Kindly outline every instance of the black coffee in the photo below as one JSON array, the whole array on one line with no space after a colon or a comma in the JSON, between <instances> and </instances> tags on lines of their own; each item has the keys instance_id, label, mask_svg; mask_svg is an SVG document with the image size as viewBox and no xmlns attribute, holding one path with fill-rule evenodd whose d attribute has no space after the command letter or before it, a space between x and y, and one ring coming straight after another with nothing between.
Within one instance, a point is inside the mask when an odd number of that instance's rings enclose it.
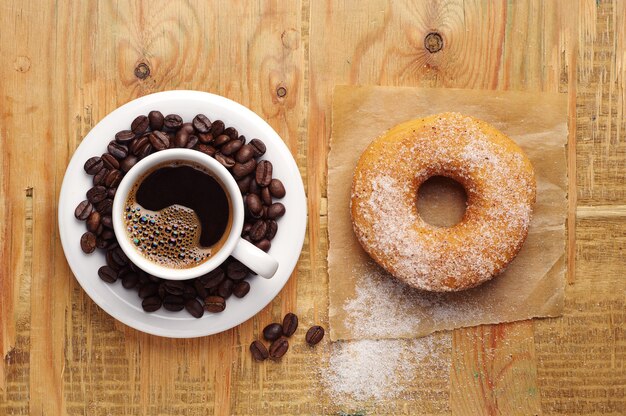
<instances>
[{"instance_id":1,"label":"black coffee","mask_svg":"<svg viewBox=\"0 0 626 416\"><path fill-rule=\"evenodd\" d=\"M179 162L160 166L147 174L131 189L127 200L125 217L129 237L138 250L148 259L168 267L177 268L193 267L209 259L221 246L225 240L230 227L230 201L221 184L201 167L189 162Z\"/></svg>"}]
</instances>

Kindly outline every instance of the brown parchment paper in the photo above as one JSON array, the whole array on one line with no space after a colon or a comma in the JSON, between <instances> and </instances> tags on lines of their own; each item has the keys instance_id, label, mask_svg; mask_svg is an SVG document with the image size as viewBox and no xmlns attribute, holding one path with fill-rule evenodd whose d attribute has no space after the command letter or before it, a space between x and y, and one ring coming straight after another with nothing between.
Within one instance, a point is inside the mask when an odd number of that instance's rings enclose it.
<instances>
[{"instance_id":1,"label":"brown parchment paper","mask_svg":"<svg viewBox=\"0 0 626 416\"><path fill-rule=\"evenodd\" d=\"M328 180L328 212L330 248L328 257L330 310L330 334L332 341L369 338L414 338L445 329L560 315L563 307L565 260L565 226L567 207L567 172L565 146L567 142L567 107L565 94L480 91L476 90L339 86L334 89ZM448 294L435 294L416 290L398 282L377 266L361 248L353 233L349 209L350 189L353 170L360 155L370 141L395 125L408 120L447 111L455 111L482 119L494 125L518 143L528 155L535 169L537 180L537 200L528 237L520 253L502 274L483 285L467 291ZM440 200L449 202L455 195L444 195Z\"/></svg>"}]
</instances>

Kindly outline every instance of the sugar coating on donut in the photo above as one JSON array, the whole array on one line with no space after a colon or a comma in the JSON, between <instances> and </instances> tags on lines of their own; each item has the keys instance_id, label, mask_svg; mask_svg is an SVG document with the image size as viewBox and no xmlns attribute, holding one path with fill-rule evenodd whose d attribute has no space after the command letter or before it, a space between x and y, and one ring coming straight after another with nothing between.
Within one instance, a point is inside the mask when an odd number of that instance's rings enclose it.
<instances>
[{"instance_id":1,"label":"sugar coating on donut","mask_svg":"<svg viewBox=\"0 0 626 416\"><path fill-rule=\"evenodd\" d=\"M500 273L519 251L528 233L536 190L535 179L531 164L516 144L487 123L456 113L446 113L401 124L375 140L362 154L354 174L351 201L351 211L354 229L358 240L371 257L394 276L416 288L433 291L455 291L474 287ZM416 200L418 187L429 177L442 174L457 180L464 186L468 197L468 207L461 222L451 227L437 227L424 222L417 211Z\"/></svg>"}]
</instances>

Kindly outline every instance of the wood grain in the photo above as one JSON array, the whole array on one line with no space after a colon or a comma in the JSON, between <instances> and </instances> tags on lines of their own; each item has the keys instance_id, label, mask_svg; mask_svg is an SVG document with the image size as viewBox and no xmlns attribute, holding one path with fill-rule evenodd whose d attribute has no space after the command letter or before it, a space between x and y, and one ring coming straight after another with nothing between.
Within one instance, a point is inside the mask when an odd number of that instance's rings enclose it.
<instances>
[{"instance_id":1,"label":"wood grain","mask_svg":"<svg viewBox=\"0 0 626 416\"><path fill-rule=\"evenodd\" d=\"M407 400L385 401L364 408L371 414L626 414L626 359L624 258L626 149L624 108L626 100L626 0L538 1L439 0L434 2L396 1L310 1L242 0L234 2L205 1L67 2L6 0L0 10L0 164L0 414L161 414L165 415L246 414L334 414L361 409L334 402L321 385L317 367L328 365L329 344L312 349L296 342L281 363L253 363L246 348L264 325L292 309L301 316L301 327L327 322L327 283L326 160L333 86L340 84L369 84L567 92L570 106L570 187L569 246L571 273L563 318L457 330L452 333L453 344L442 360L453 367L449 383L424 367L422 389ZM296 273L278 298L253 319L224 334L197 340L168 340L141 334L113 320L88 298L69 271L56 231L56 204L63 174L73 151L93 125L120 104L147 93L176 87L216 92L243 103L264 117L282 136L296 158L307 189L309 219L305 245ZM441 34L444 48L433 54L424 49L424 37L432 31Z\"/></svg>"}]
</instances>

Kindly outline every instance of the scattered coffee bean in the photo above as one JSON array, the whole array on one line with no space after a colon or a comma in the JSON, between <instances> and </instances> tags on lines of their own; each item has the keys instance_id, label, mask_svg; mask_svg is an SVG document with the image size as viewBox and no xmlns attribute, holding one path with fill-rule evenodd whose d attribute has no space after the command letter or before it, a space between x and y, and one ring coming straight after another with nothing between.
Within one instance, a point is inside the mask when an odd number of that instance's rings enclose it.
<instances>
[{"instance_id":1,"label":"scattered coffee bean","mask_svg":"<svg viewBox=\"0 0 626 416\"><path fill-rule=\"evenodd\" d=\"M279 203L274 203L268 207L267 216L270 219L274 219L282 217L285 214L286 210L283 204L278 202Z\"/></svg>"},{"instance_id":2,"label":"scattered coffee bean","mask_svg":"<svg viewBox=\"0 0 626 416\"><path fill-rule=\"evenodd\" d=\"M233 176L237 179L243 178L249 175L255 171L257 164L253 158L244 163L240 163L238 162L234 164L232 172Z\"/></svg>"},{"instance_id":3,"label":"scattered coffee bean","mask_svg":"<svg viewBox=\"0 0 626 416\"><path fill-rule=\"evenodd\" d=\"M236 163L237 162L242 164L247 162L253 158L255 154L255 151L252 145L248 144L246 144L241 147L237 152L235 156Z\"/></svg>"},{"instance_id":4,"label":"scattered coffee bean","mask_svg":"<svg viewBox=\"0 0 626 416\"><path fill-rule=\"evenodd\" d=\"M272 164L267 160L261 160L257 165L256 170L256 174L255 179L259 186L263 187L268 186L271 181L273 168Z\"/></svg>"},{"instance_id":5,"label":"scattered coffee bean","mask_svg":"<svg viewBox=\"0 0 626 416\"><path fill-rule=\"evenodd\" d=\"M212 157L216 155L216 151L215 147L212 146L207 144L198 144L195 149L207 155Z\"/></svg>"},{"instance_id":6,"label":"scattered coffee bean","mask_svg":"<svg viewBox=\"0 0 626 416\"><path fill-rule=\"evenodd\" d=\"M224 311L225 307L226 307L224 298L217 296L208 296L204 301L204 309L209 312L214 313L218 313Z\"/></svg>"},{"instance_id":7,"label":"scattered coffee bean","mask_svg":"<svg viewBox=\"0 0 626 416\"><path fill-rule=\"evenodd\" d=\"M107 198L95 204L95 206L96 210L100 212L100 213L104 215L113 213L112 212L113 199Z\"/></svg>"},{"instance_id":8,"label":"scattered coffee bean","mask_svg":"<svg viewBox=\"0 0 626 416\"><path fill-rule=\"evenodd\" d=\"M224 280L226 276L224 270L219 267L205 275L198 278L203 284L206 289L210 289L216 287Z\"/></svg>"},{"instance_id":9,"label":"scattered coffee bean","mask_svg":"<svg viewBox=\"0 0 626 416\"><path fill-rule=\"evenodd\" d=\"M233 280L242 280L248 275L248 271L247 267L238 261L233 261L226 266L226 273L228 277Z\"/></svg>"},{"instance_id":10,"label":"scattered coffee bean","mask_svg":"<svg viewBox=\"0 0 626 416\"><path fill-rule=\"evenodd\" d=\"M235 161L233 158L224 155L219 152L217 152L214 157L220 163L225 167L228 169L233 167L235 165Z\"/></svg>"},{"instance_id":11,"label":"scattered coffee bean","mask_svg":"<svg viewBox=\"0 0 626 416\"><path fill-rule=\"evenodd\" d=\"M117 191L117 187L113 188L109 188L107 191L107 198L115 199L114 198L115 196Z\"/></svg>"},{"instance_id":12,"label":"scattered coffee bean","mask_svg":"<svg viewBox=\"0 0 626 416\"><path fill-rule=\"evenodd\" d=\"M119 160L120 160L126 157L128 153L128 149L126 145L121 144L115 141L111 141L107 147L107 151L114 157Z\"/></svg>"},{"instance_id":13,"label":"scattered coffee bean","mask_svg":"<svg viewBox=\"0 0 626 416\"><path fill-rule=\"evenodd\" d=\"M251 343L251 344L249 348L252 355L254 359L258 361L262 361L266 360L269 356L269 353L267 349L263 344L263 343L257 340L256 340Z\"/></svg>"},{"instance_id":14,"label":"scattered coffee bean","mask_svg":"<svg viewBox=\"0 0 626 416\"><path fill-rule=\"evenodd\" d=\"M102 238L106 240L113 240L115 239L115 235L113 231L114 230L104 230L101 235Z\"/></svg>"},{"instance_id":15,"label":"scattered coffee bean","mask_svg":"<svg viewBox=\"0 0 626 416\"><path fill-rule=\"evenodd\" d=\"M150 129L154 131L160 130L163 128L164 122L164 118L163 114L159 111L153 110L148 114L149 124Z\"/></svg>"},{"instance_id":16,"label":"scattered coffee bean","mask_svg":"<svg viewBox=\"0 0 626 416\"><path fill-rule=\"evenodd\" d=\"M122 286L127 289L131 289L137 286L137 285L139 281L139 275L132 271L130 271L122 275Z\"/></svg>"},{"instance_id":17,"label":"scattered coffee bean","mask_svg":"<svg viewBox=\"0 0 626 416\"><path fill-rule=\"evenodd\" d=\"M107 195L107 191L105 187L103 186L95 186L87 191L86 195L87 199L90 203L95 204L105 199Z\"/></svg>"},{"instance_id":18,"label":"scattered coffee bean","mask_svg":"<svg viewBox=\"0 0 626 416\"><path fill-rule=\"evenodd\" d=\"M106 215L101 217L101 220L100 220L103 226L110 229L113 229L112 217L110 215Z\"/></svg>"},{"instance_id":19,"label":"scattered coffee bean","mask_svg":"<svg viewBox=\"0 0 626 416\"><path fill-rule=\"evenodd\" d=\"M162 301L160 297L156 296L151 296L143 299L142 303L142 307L145 312L154 312L161 308L162 304Z\"/></svg>"},{"instance_id":20,"label":"scattered coffee bean","mask_svg":"<svg viewBox=\"0 0 626 416\"><path fill-rule=\"evenodd\" d=\"M287 336L288 337L292 336L295 332L298 326L298 316L293 313L287 313L284 318L283 321L282 327L283 331L283 335Z\"/></svg>"},{"instance_id":21,"label":"scattered coffee bean","mask_svg":"<svg viewBox=\"0 0 626 416\"><path fill-rule=\"evenodd\" d=\"M283 328L281 324L276 323L272 323L268 325L263 329L263 338L269 341L273 341L277 339L282 336L283 332Z\"/></svg>"},{"instance_id":22,"label":"scattered coffee bean","mask_svg":"<svg viewBox=\"0 0 626 416\"><path fill-rule=\"evenodd\" d=\"M253 147L255 157L259 157L265 154L266 150L266 146L264 142L259 139L255 139L257 138L251 140L249 144Z\"/></svg>"},{"instance_id":23,"label":"scattered coffee bean","mask_svg":"<svg viewBox=\"0 0 626 416\"><path fill-rule=\"evenodd\" d=\"M269 190L269 187L265 187L261 189L260 196L262 201L265 206L268 206L272 204L272 197Z\"/></svg>"},{"instance_id":24,"label":"scattered coffee bean","mask_svg":"<svg viewBox=\"0 0 626 416\"><path fill-rule=\"evenodd\" d=\"M148 117L144 115L140 115L135 118L131 124L131 131L137 136L143 134L148 128L150 123Z\"/></svg>"},{"instance_id":25,"label":"scattered coffee bean","mask_svg":"<svg viewBox=\"0 0 626 416\"><path fill-rule=\"evenodd\" d=\"M97 157L92 157L87 160L84 165L84 169L87 174L93 175L97 173L103 167L103 163L101 160L101 158L96 156Z\"/></svg>"},{"instance_id":26,"label":"scattered coffee bean","mask_svg":"<svg viewBox=\"0 0 626 416\"><path fill-rule=\"evenodd\" d=\"M120 169L124 172L128 172L138 161L138 160L137 156L130 154L124 158L120 163Z\"/></svg>"},{"instance_id":27,"label":"scattered coffee bean","mask_svg":"<svg viewBox=\"0 0 626 416\"><path fill-rule=\"evenodd\" d=\"M153 131L149 136L149 140L151 144L156 151L160 151L169 148L170 144L169 140L169 136L161 131Z\"/></svg>"},{"instance_id":28,"label":"scattered coffee bean","mask_svg":"<svg viewBox=\"0 0 626 416\"><path fill-rule=\"evenodd\" d=\"M213 142L213 145L216 147L220 147L220 148L230 141L231 140L229 136L223 134L218 136L217 136Z\"/></svg>"},{"instance_id":29,"label":"scattered coffee bean","mask_svg":"<svg viewBox=\"0 0 626 416\"><path fill-rule=\"evenodd\" d=\"M257 220L251 228L249 233L250 239L254 242L262 240L266 236L267 230L267 225L266 221L262 220Z\"/></svg>"},{"instance_id":30,"label":"scattered coffee bean","mask_svg":"<svg viewBox=\"0 0 626 416\"><path fill-rule=\"evenodd\" d=\"M171 130L175 130L181 127L183 123L182 119L179 115L175 114L170 114L166 116L165 117L164 122L164 126L169 129Z\"/></svg>"},{"instance_id":31,"label":"scattered coffee bean","mask_svg":"<svg viewBox=\"0 0 626 416\"><path fill-rule=\"evenodd\" d=\"M236 282L233 288L233 295L237 297L237 298L241 298L245 297L248 293L250 289L250 284L246 281L244 280L243 280Z\"/></svg>"},{"instance_id":32,"label":"scattered coffee bean","mask_svg":"<svg viewBox=\"0 0 626 416\"><path fill-rule=\"evenodd\" d=\"M251 216L255 218L259 218L262 214L263 207L262 202L258 195L254 194L248 194L245 199L246 205Z\"/></svg>"},{"instance_id":33,"label":"scattered coffee bean","mask_svg":"<svg viewBox=\"0 0 626 416\"><path fill-rule=\"evenodd\" d=\"M195 131L191 123L183 123L180 127L175 136L174 143L173 147L180 148L185 148L188 142L190 135Z\"/></svg>"},{"instance_id":34,"label":"scattered coffee bean","mask_svg":"<svg viewBox=\"0 0 626 416\"><path fill-rule=\"evenodd\" d=\"M276 221L272 220L267 220L267 228L266 237L268 240L272 240L275 236L277 232L278 226Z\"/></svg>"},{"instance_id":35,"label":"scattered coffee bean","mask_svg":"<svg viewBox=\"0 0 626 416\"><path fill-rule=\"evenodd\" d=\"M282 182L278 179L273 178L268 186L269 191L271 195L275 198L282 198L286 195L286 191Z\"/></svg>"},{"instance_id":36,"label":"scattered coffee bean","mask_svg":"<svg viewBox=\"0 0 626 416\"><path fill-rule=\"evenodd\" d=\"M204 310L203 306L197 299L193 298L186 301L184 305L185 309L194 317L196 318L200 318L204 315Z\"/></svg>"},{"instance_id":37,"label":"scattered coffee bean","mask_svg":"<svg viewBox=\"0 0 626 416\"><path fill-rule=\"evenodd\" d=\"M211 133L205 133L207 134L199 133L197 134L199 142L203 144L209 144L213 142L214 140L214 138Z\"/></svg>"},{"instance_id":38,"label":"scattered coffee bean","mask_svg":"<svg viewBox=\"0 0 626 416\"><path fill-rule=\"evenodd\" d=\"M181 281L167 281L163 283L163 284L165 291L169 293L170 294L179 296L183 295L183 294L185 290L185 283Z\"/></svg>"},{"instance_id":39,"label":"scattered coffee bean","mask_svg":"<svg viewBox=\"0 0 626 416\"><path fill-rule=\"evenodd\" d=\"M118 143L125 144L131 141L135 138L135 134L130 130L122 130L117 133L116 132L115 139Z\"/></svg>"},{"instance_id":40,"label":"scattered coffee bean","mask_svg":"<svg viewBox=\"0 0 626 416\"><path fill-rule=\"evenodd\" d=\"M153 296L157 295L158 293L158 285L154 283L147 283L142 286L138 291L138 296L143 299Z\"/></svg>"},{"instance_id":41,"label":"scattered coffee bean","mask_svg":"<svg viewBox=\"0 0 626 416\"><path fill-rule=\"evenodd\" d=\"M214 122L213 120L211 127L211 131L210 131L214 138L220 135L224 132L225 126L223 121L221 120L215 120Z\"/></svg>"},{"instance_id":42,"label":"scattered coffee bean","mask_svg":"<svg viewBox=\"0 0 626 416\"><path fill-rule=\"evenodd\" d=\"M93 210L93 205L87 200L83 200L76 208L74 214L76 218L83 221L87 219Z\"/></svg>"},{"instance_id":43,"label":"scattered coffee bean","mask_svg":"<svg viewBox=\"0 0 626 416\"><path fill-rule=\"evenodd\" d=\"M229 279L225 279L217 288L217 295L225 299L227 299L232 295L233 291L234 284L233 280Z\"/></svg>"},{"instance_id":44,"label":"scattered coffee bean","mask_svg":"<svg viewBox=\"0 0 626 416\"><path fill-rule=\"evenodd\" d=\"M166 310L170 311L175 312L182 310L185 306L184 304L184 300L182 296L170 295L166 295L163 299L163 306Z\"/></svg>"},{"instance_id":45,"label":"scattered coffee bean","mask_svg":"<svg viewBox=\"0 0 626 416\"><path fill-rule=\"evenodd\" d=\"M228 135L232 140L237 140L239 136L238 131L233 127L227 127L229 128L225 128L222 134Z\"/></svg>"},{"instance_id":46,"label":"scattered coffee bean","mask_svg":"<svg viewBox=\"0 0 626 416\"><path fill-rule=\"evenodd\" d=\"M192 281L187 281L184 288L183 297L186 301L190 299L195 298L199 295L198 294L194 286L191 282Z\"/></svg>"},{"instance_id":47,"label":"scattered coffee bean","mask_svg":"<svg viewBox=\"0 0 626 416\"><path fill-rule=\"evenodd\" d=\"M237 139L239 141L244 145L246 144L246 137L244 135L240 135Z\"/></svg>"},{"instance_id":48,"label":"scattered coffee bean","mask_svg":"<svg viewBox=\"0 0 626 416\"><path fill-rule=\"evenodd\" d=\"M117 272L110 267L108 266L103 266L98 269L98 275L101 279L107 283L113 283L117 280L118 276Z\"/></svg>"},{"instance_id":49,"label":"scattered coffee bean","mask_svg":"<svg viewBox=\"0 0 626 416\"><path fill-rule=\"evenodd\" d=\"M147 148L151 149L150 138L149 140L149 135L143 135L131 143L129 147L129 151L136 156L140 158L143 153L145 153L145 149Z\"/></svg>"},{"instance_id":50,"label":"scattered coffee bean","mask_svg":"<svg viewBox=\"0 0 626 416\"><path fill-rule=\"evenodd\" d=\"M110 170L117 169L119 169L119 162L114 156L109 153L106 153L101 156L101 158L104 167Z\"/></svg>"},{"instance_id":51,"label":"scattered coffee bean","mask_svg":"<svg viewBox=\"0 0 626 416\"><path fill-rule=\"evenodd\" d=\"M260 197L261 188L257 183L255 179L252 179L250 183L250 187L249 187L248 191L250 194L254 194Z\"/></svg>"},{"instance_id":52,"label":"scattered coffee bean","mask_svg":"<svg viewBox=\"0 0 626 416\"><path fill-rule=\"evenodd\" d=\"M93 211L89 216L86 221L86 224L87 230L95 233L99 226L101 217L99 213L97 211Z\"/></svg>"},{"instance_id":53,"label":"scattered coffee bean","mask_svg":"<svg viewBox=\"0 0 626 416\"><path fill-rule=\"evenodd\" d=\"M242 143L240 141L236 140L232 140L223 145L221 149L222 150L220 150L222 154L229 156L233 155L242 147Z\"/></svg>"},{"instance_id":54,"label":"scattered coffee bean","mask_svg":"<svg viewBox=\"0 0 626 416\"><path fill-rule=\"evenodd\" d=\"M211 122L208 117L203 114L199 114L194 117L194 118L192 122L194 128L198 133L202 133L204 134L209 133L209 132L211 128Z\"/></svg>"},{"instance_id":55,"label":"scattered coffee bean","mask_svg":"<svg viewBox=\"0 0 626 416\"><path fill-rule=\"evenodd\" d=\"M264 239L253 243L256 247L266 252L268 252L271 247L271 243L268 239Z\"/></svg>"},{"instance_id":56,"label":"scattered coffee bean","mask_svg":"<svg viewBox=\"0 0 626 416\"><path fill-rule=\"evenodd\" d=\"M109 172L105 178L104 183L107 188L117 187L121 181L123 177L123 173L119 170L114 169L114 170L109 171Z\"/></svg>"},{"instance_id":57,"label":"scattered coffee bean","mask_svg":"<svg viewBox=\"0 0 626 416\"><path fill-rule=\"evenodd\" d=\"M252 180L251 176L246 176L242 178L238 180L237 179L237 184L243 196L247 193L250 186L250 184ZM236 167L236 165L233 169L233 174Z\"/></svg>"},{"instance_id":58,"label":"scattered coffee bean","mask_svg":"<svg viewBox=\"0 0 626 416\"><path fill-rule=\"evenodd\" d=\"M307 332L305 338L307 343L311 345L315 345L319 343L323 338L325 332L323 327L316 325L310 328Z\"/></svg>"},{"instance_id":59,"label":"scattered coffee bean","mask_svg":"<svg viewBox=\"0 0 626 416\"><path fill-rule=\"evenodd\" d=\"M269 350L269 357L276 360L284 356L287 351L289 347L288 339L282 336L271 343Z\"/></svg>"},{"instance_id":60,"label":"scattered coffee bean","mask_svg":"<svg viewBox=\"0 0 626 416\"><path fill-rule=\"evenodd\" d=\"M185 147L189 149L193 149L198 143L198 137L195 135L191 135L188 137L188 141Z\"/></svg>"},{"instance_id":61,"label":"scattered coffee bean","mask_svg":"<svg viewBox=\"0 0 626 416\"><path fill-rule=\"evenodd\" d=\"M107 169L103 167L93 176L93 185L95 186L103 184L105 178L108 173L108 169Z\"/></svg>"},{"instance_id":62,"label":"scattered coffee bean","mask_svg":"<svg viewBox=\"0 0 626 416\"><path fill-rule=\"evenodd\" d=\"M198 296L199 297L203 299L207 297L208 296L208 292L207 290L199 279L194 279L193 281L194 287Z\"/></svg>"}]
</instances>

